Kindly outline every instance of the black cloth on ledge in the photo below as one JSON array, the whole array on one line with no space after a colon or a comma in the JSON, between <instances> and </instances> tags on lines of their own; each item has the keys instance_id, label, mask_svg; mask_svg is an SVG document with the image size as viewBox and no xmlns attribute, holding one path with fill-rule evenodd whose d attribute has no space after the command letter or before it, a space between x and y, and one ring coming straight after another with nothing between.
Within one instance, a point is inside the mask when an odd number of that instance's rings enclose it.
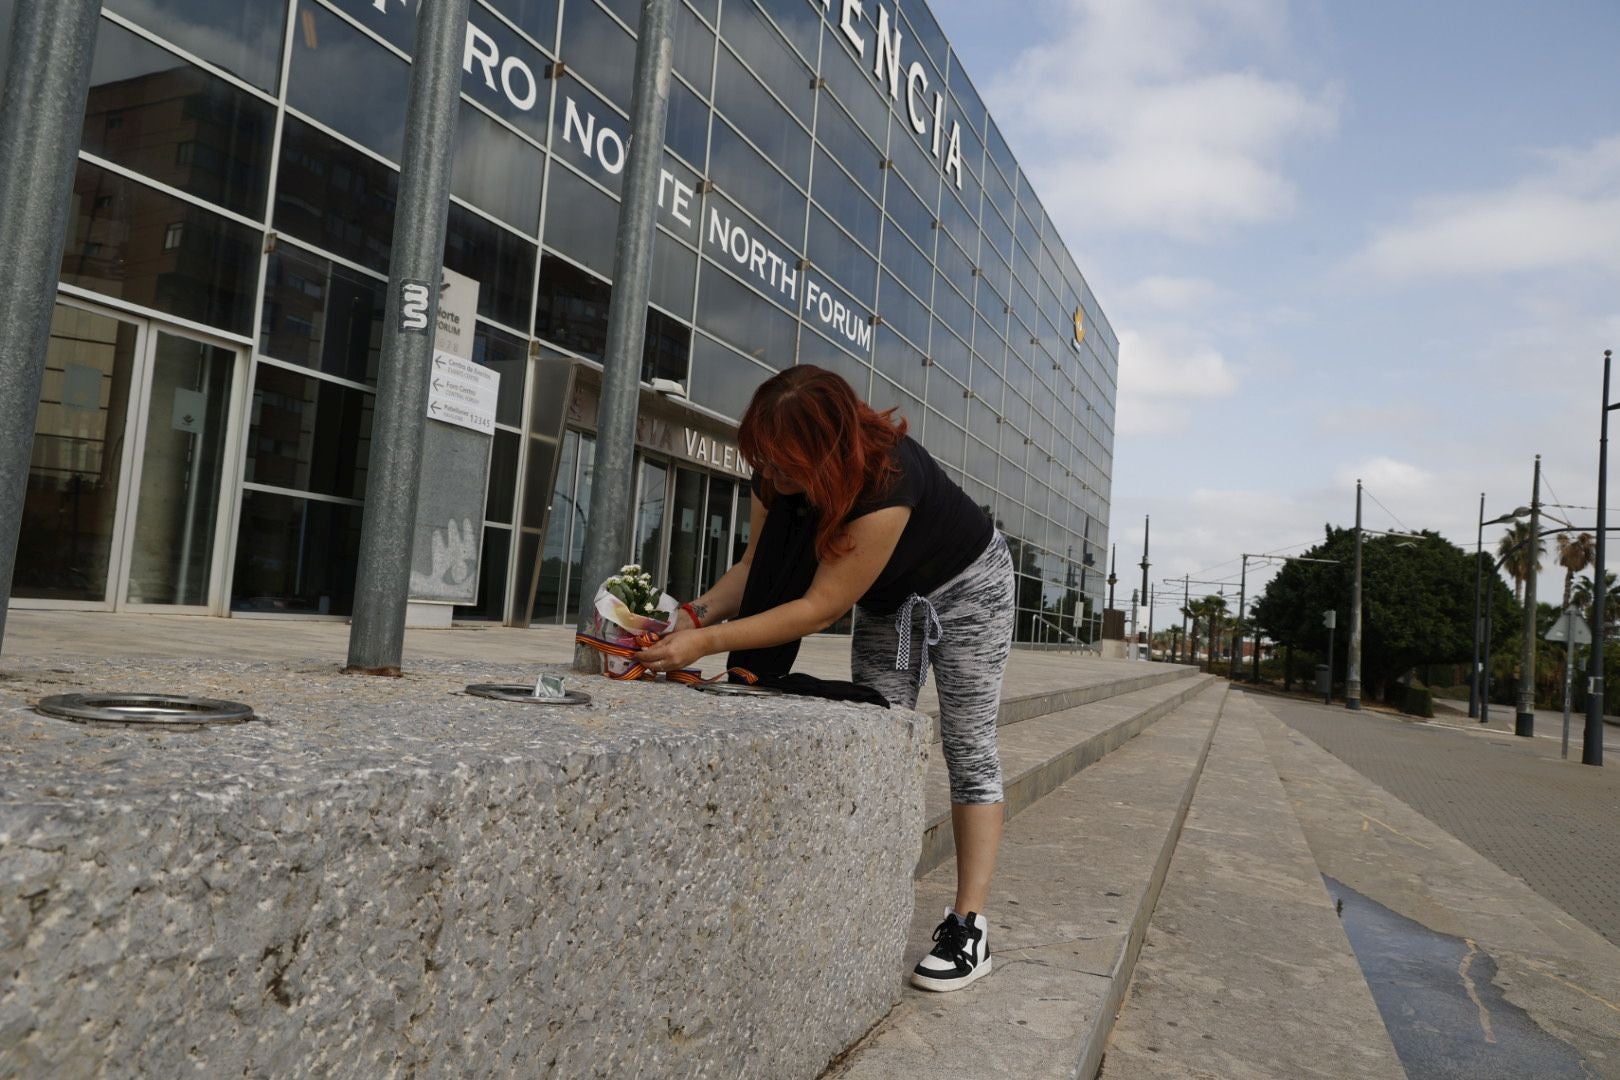
<instances>
[{"instance_id":1,"label":"black cloth on ledge","mask_svg":"<svg viewBox=\"0 0 1620 1080\"><path fill-rule=\"evenodd\" d=\"M819 516L802 495L779 495L758 536L737 619L804 597L819 565L814 547ZM790 670L800 650L800 639L779 645L734 651L728 656L727 667L745 669L759 678L759 684L791 694L876 704L889 708L889 702L874 689L853 682L825 680ZM744 681L733 675L731 681Z\"/></svg>"},{"instance_id":2,"label":"black cloth on ledge","mask_svg":"<svg viewBox=\"0 0 1620 1080\"><path fill-rule=\"evenodd\" d=\"M777 690L787 694L878 705L886 709L890 707L888 700L874 688L850 681L824 680L805 673L790 672L782 675L760 676L758 685ZM736 682L746 682L733 674L729 681Z\"/></svg>"}]
</instances>

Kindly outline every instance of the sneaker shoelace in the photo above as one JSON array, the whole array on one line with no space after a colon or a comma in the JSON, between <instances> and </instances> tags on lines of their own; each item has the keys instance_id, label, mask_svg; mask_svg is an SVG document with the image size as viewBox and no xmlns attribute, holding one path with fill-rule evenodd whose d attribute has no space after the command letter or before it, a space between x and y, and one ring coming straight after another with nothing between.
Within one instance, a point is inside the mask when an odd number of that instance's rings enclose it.
<instances>
[{"instance_id":1,"label":"sneaker shoelace","mask_svg":"<svg viewBox=\"0 0 1620 1080\"><path fill-rule=\"evenodd\" d=\"M936 944L931 954L957 964L972 963L967 951L969 936L969 928L966 924L955 919L948 918L937 926L932 937Z\"/></svg>"}]
</instances>

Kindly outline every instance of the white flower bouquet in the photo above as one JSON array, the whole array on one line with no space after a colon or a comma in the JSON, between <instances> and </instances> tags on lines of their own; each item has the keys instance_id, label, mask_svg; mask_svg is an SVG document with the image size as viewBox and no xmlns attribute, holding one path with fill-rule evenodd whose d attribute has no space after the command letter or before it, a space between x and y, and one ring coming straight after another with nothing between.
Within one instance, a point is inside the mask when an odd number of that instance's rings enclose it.
<instances>
[{"instance_id":1,"label":"white flower bouquet","mask_svg":"<svg viewBox=\"0 0 1620 1080\"><path fill-rule=\"evenodd\" d=\"M667 633L676 616L679 602L653 585L651 577L637 564L629 564L603 582L596 592L593 604L598 638L617 644L634 648L639 633ZM635 660L608 655L605 659L608 672L621 676L633 666Z\"/></svg>"}]
</instances>

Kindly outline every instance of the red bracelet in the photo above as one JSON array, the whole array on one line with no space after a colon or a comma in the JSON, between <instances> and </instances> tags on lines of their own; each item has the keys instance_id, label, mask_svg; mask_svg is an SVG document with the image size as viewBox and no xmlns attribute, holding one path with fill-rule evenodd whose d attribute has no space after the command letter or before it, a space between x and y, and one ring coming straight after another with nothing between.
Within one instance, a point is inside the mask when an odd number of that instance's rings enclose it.
<instances>
[{"instance_id":1,"label":"red bracelet","mask_svg":"<svg viewBox=\"0 0 1620 1080\"><path fill-rule=\"evenodd\" d=\"M689 602L685 602L679 605L679 610L686 612L692 621L694 628L702 628L702 623L693 605Z\"/></svg>"}]
</instances>

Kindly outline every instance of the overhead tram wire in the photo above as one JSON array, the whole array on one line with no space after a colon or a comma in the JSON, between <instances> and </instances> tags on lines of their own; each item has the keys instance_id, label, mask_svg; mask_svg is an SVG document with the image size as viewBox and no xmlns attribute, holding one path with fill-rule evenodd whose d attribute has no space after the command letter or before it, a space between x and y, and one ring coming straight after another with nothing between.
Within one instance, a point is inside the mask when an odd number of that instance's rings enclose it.
<instances>
[{"instance_id":1,"label":"overhead tram wire","mask_svg":"<svg viewBox=\"0 0 1620 1080\"><path fill-rule=\"evenodd\" d=\"M1381 509L1399 526L1402 532L1411 533L1416 531L1406 526L1404 522L1370 492L1363 483L1361 492Z\"/></svg>"}]
</instances>

